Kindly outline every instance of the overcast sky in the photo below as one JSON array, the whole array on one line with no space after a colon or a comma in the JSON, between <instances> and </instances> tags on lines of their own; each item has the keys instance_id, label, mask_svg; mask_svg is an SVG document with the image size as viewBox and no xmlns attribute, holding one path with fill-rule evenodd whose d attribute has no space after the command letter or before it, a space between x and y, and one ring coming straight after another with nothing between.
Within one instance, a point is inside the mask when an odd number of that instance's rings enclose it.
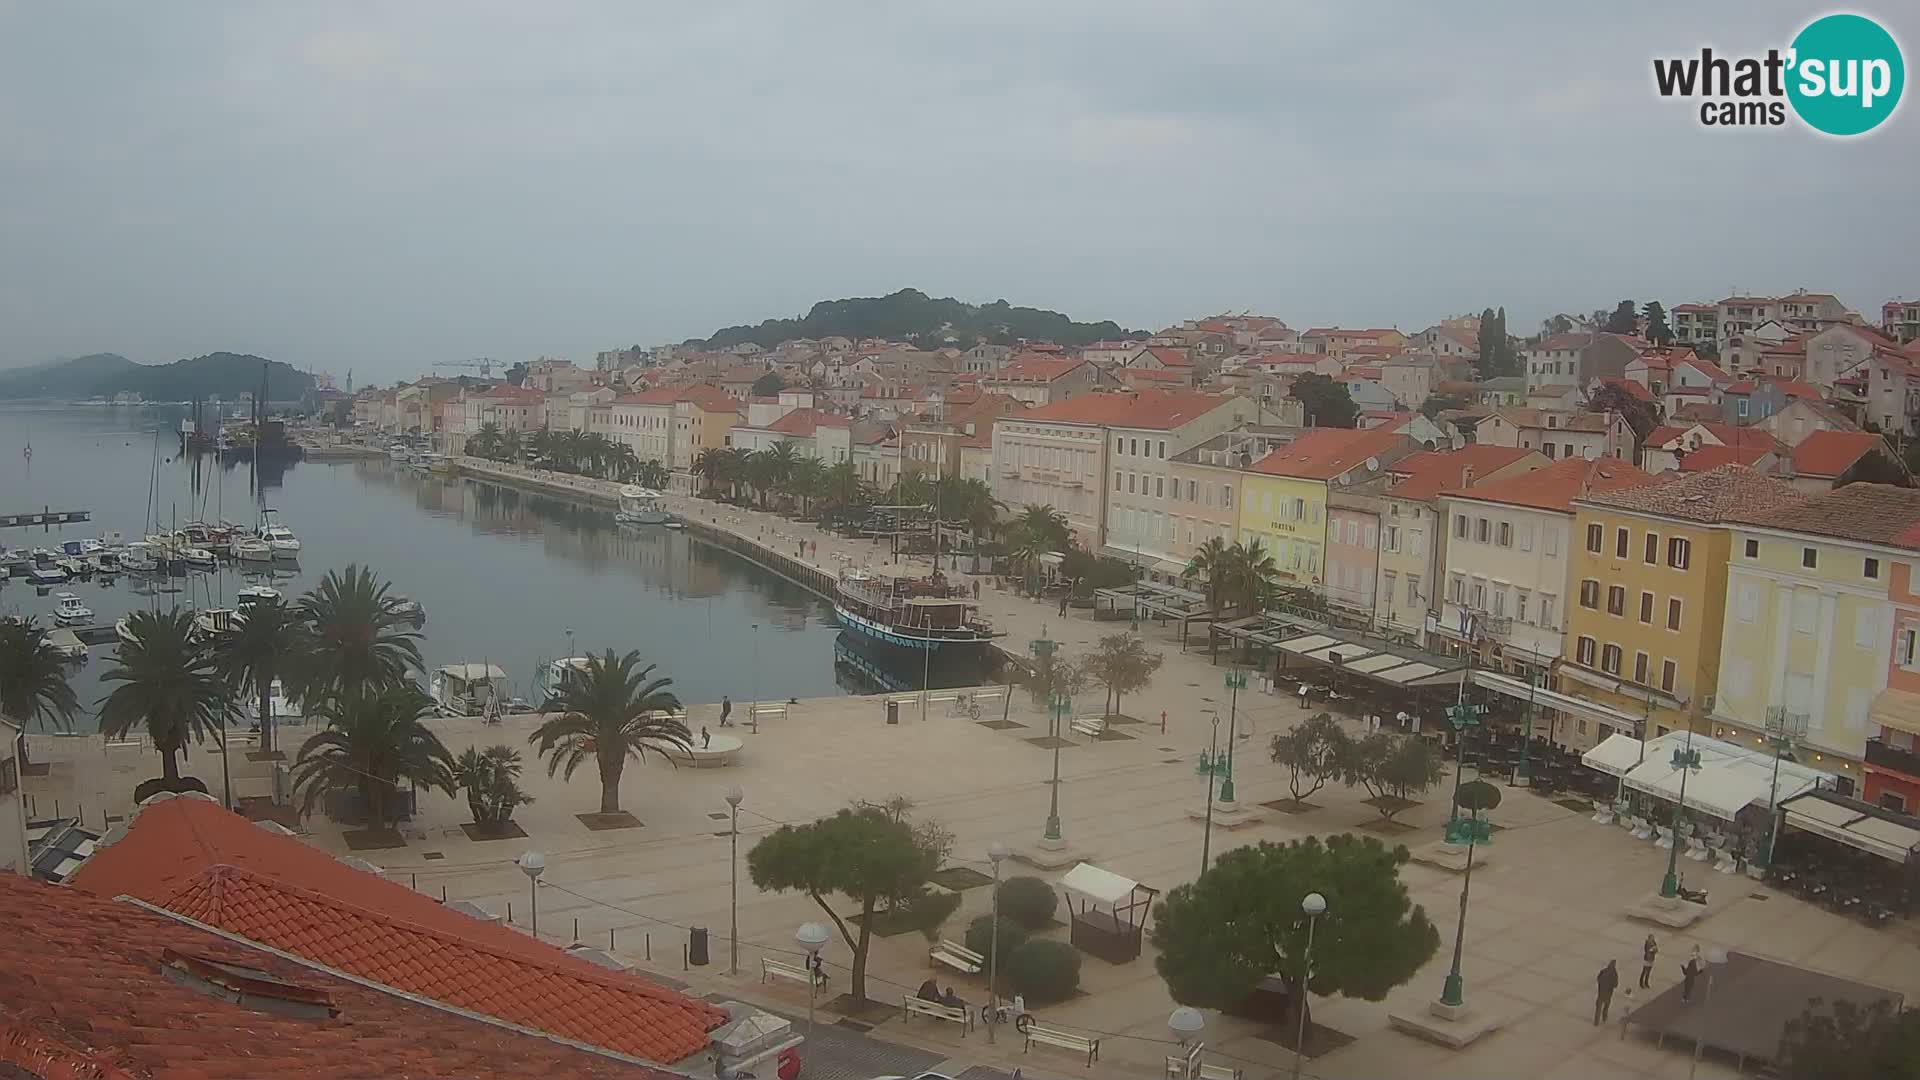
<instances>
[{"instance_id":1,"label":"overcast sky","mask_svg":"<svg viewBox=\"0 0 1920 1080\"><path fill-rule=\"evenodd\" d=\"M111 350L152 363L219 349L250 351L365 381L413 374L440 360L556 354L587 362L598 348L678 340L736 322L800 313L815 300L916 288L978 302L998 298L1146 328L1226 309L1253 308L1295 324L1423 326L1444 315L1504 303L1517 330L1556 310L1590 310L1624 297L1680 302L1809 286L1873 314L1888 296L1920 294L1920 107L1910 100L1878 134L1844 143L1789 129L1704 130L1693 107L1653 96L1651 57L1782 46L1818 8L1802 4L1310 4L1031 0L641 3L10 3L0 0L0 364ZM1920 11L1884 3L1874 13L1902 39L1914 66Z\"/></svg>"}]
</instances>

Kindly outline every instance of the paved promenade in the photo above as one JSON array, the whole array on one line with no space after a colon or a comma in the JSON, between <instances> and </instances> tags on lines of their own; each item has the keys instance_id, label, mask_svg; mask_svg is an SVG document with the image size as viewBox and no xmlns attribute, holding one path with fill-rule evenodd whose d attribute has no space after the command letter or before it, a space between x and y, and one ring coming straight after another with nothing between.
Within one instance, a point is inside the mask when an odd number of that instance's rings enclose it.
<instances>
[{"instance_id":1,"label":"paved promenade","mask_svg":"<svg viewBox=\"0 0 1920 1080\"><path fill-rule=\"evenodd\" d=\"M936 704L924 724L910 706L897 727L885 725L882 698L805 700L750 734L735 767L694 770L654 760L628 767L622 805L645 824L639 829L591 832L573 815L597 809L598 782L589 769L565 784L530 760L525 780L537 801L515 814L528 839L474 842L459 830L465 803L429 794L403 848L359 853L422 891L473 902L531 928L528 884L510 860L529 846L543 851L550 865L539 893L539 933L549 940L611 947L624 959L704 993L722 993L805 1012L800 988L759 982L761 956L786 956L796 925L820 916L805 897L762 895L744 879L745 850L780 823L809 821L858 799L905 794L958 835L955 859L985 871L984 851L997 840L1018 848L1040 835L1051 754L1028 743L1046 721L1016 692L1008 716L1025 727L991 730ZM1317 1000L1315 1020L1355 1037L1354 1043L1308 1064L1305 1075L1359 1080L1393 1076L1575 1080L1684 1076L1689 1056L1591 1025L1595 973L1609 958L1620 961L1623 988L1636 982L1638 946L1647 931L1620 912L1659 883L1665 854L1546 799L1516 792L1491 817L1502 827L1474 881L1464 965L1469 1004L1507 1016L1507 1027L1460 1052L1388 1030L1388 1011L1419 1009L1438 994L1450 953L1459 878L1440 869L1410 864L1404 878L1446 938L1434 961L1385 1001ZM1068 841L1103 866L1164 890L1196 876L1202 827L1187 816L1206 794L1193 766L1213 731L1203 709L1227 710L1221 675L1200 648L1182 656L1173 633L1143 623L1143 637L1169 657L1152 687L1125 702L1127 740L1076 743L1061 753L1061 809ZM1715 913L1687 933L1664 932L1655 988L1672 985L1691 945L1719 944L1920 995L1920 950L1902 927L1875 931L1748 881L1690 868L1716 892ZM1086 959L1082 998L1040 1011L1047 1022L1106 1034L1098 1076L1159 1077L1172 1005L1148 955L1121 967ZM82 796L109 808L149 763L131 747L106 764L94 740L34 739L35 757L59 759L52 776L28 781L38 798ZM874 1036L919 1045L950 1059L948 1068L1022 1065L1028 1077L1089 1075L1064 1052L1021 1053L1017 1038L960 1037L892 1018ZM677 497L672 508L792 554L802 540L820 545L810 560L823 568L888 558L880 545L832 537L768 515ZM1237 787L1246 803L1286 797L1284 773L1266 759L1267 737L1306 716L1291 699L1250 689L1240 695ZM981 606L1017 652L1045 632L1075 655L1126 623L1100 623L988 587ZM1356 829L1378 820L1361 791L1330 787L1314 796L1321 809L1298 816L1270 812L1263 823L1213 837L1213 848ZM1212 1061L1243 1066L1250 1078L1288 1075L1293 1058L1248 1022L1214 1017L1206 1035ZM869 994L892 1002L930 974L922 938L876 939ZM741 784L740 975L728 975L729 842L723 793ZM533 717L513 717L495 728L467 719L434 722L449 747L525 742ZM1396 838L1413 846L1438 838L1446 801L1439 792L1400 818L1417 830ZM713 932L713 964L683 970L684 927L699 925ZM236 791L261 793L267 773L235 750ZM986 888L970 890L949 928L953 937L990 901ZM315 818L311 842L345 853L339 828ZM691 727L717 725L717 708L705 703L690 709ZM218 757L195 757L192 770L217 785ZM983 998L983 983L943 973L970 1000ZM1731 1066L1708 1060L1701 1075L1732 1075ZM848 952L836 939L825 954L842 966Z\"/></svg>"}]
</instances>

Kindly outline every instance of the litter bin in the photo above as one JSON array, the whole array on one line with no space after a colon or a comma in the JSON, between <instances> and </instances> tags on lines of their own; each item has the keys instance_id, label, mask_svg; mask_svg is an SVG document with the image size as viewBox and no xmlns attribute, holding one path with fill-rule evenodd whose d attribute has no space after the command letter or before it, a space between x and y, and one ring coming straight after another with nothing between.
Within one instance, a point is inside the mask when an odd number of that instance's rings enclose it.
<instances>
[{"instance_id":1,"label":"litter bin","mask_svg":"<svg viewBox=\"0 0 1920 1080\"><path fill-rule=\"evenodd\" d=\"M689 954L689 966L706 966L709 962L709 933L706 927L690 927Z\"/></svg>"},{"instance_id":2,"label":"litter bin","mask_svg":"<svg viewBox=\"0 0 1920 1080\"><path fill-rule=\"evenodd\" d=\"M892 699L888 699L886 703L886 723L890 725L898 725L899 705L897 700Z\"/></svg>"}]
</instances>

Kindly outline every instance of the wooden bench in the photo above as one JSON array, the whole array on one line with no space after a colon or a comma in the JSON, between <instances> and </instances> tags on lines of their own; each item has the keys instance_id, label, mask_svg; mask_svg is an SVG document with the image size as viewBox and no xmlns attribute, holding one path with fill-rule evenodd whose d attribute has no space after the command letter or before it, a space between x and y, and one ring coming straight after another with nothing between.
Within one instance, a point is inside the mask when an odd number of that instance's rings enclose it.
<instances>
[{"instance_id":1,"label":"wooden bench","mask_svg":"<svg viewBox=\"0 0 1920 1080\"><path fill-rule=\"evenodd\" d=\"M1242 1080L1243 1072L1240 1068L1218 1065L1200 1064L1193 1074L1194 1080Z\"/></svg>"},{"instance_id":2,"label":"wooden bench","mask_svg":"<svg viewBox=\"0 0 1920 1080\"><path fill-rule=\"evenodd\" d=\"M780 978L803 984L812 983L808 971L803 967L763 958L762 962L763 976L763 983L772 978ZM823 975L818 981L818 985L825 985L825 979Z\"/></svg>"},{"instance_id":3,"label":"wooden bench","mask_svg":"<svg viewBox=\"0 0 1920 1080\"><path fill-rule=\"evenodd\" d=\"M1105 718L1091 717L1074 719L1071 723L1071 729L1075 732L1090 737L1097 738L1105 733L1107 724Z\"/></svg>"},{"instance_id":4,"label":"wooden bench","mask_svg":"<svg viewBox=\"0 0 1920 1080\"><path fill-rule=\"evenodd\" d=\"M951 967L965 974L972 975L978 974L984 969L985 956L947 939L941 939L929 952L931 961Z\"/></svg>"},{"instance_id":5,"label":"wooden bench","mask_svg":"<svg viewBox=\"0 0 1920 1080\"><path fill-rule=\"evenodd\" d=\"M1066 1049L1085 1055L1088 1068L1098 1057L1100 1042L1098 1038L1080 1035L1060 1029L1033 1024L1026 1031L1023 1053L1029 1051L1035 1043Z\"/></svg>"},{"instance_id":6,"label":"wooden bench","mask_svg":"<svg viewBox=\"0 0 1920 1080\"><path fill-rule=\"evenodd\" d=\"M903 998L903 1020L915 1015L919 1015L960 1025L963 1038L973 1027L973 1011L965 1006L949 1006L939 1002L931 1001L912 995Z\"/></svg>"}]
</instances>

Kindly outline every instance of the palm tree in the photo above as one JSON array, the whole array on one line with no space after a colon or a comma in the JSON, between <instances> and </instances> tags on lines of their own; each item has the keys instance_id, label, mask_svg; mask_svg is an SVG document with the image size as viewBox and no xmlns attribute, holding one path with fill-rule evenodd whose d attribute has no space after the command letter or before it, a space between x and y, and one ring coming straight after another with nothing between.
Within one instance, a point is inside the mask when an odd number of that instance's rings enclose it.
<instances>
[{"instance_id":1,"label":"palm tree","mask_svg":"<svg viewBox=\"0 0 1920 1080\"><path fill-rule=\"evenodd\" d=\"M0 619L0 713L20 723L23 729L35 719L50 721L62 729L70 727L73 714L78 711L77 697L69 681L68 669L63 657L46 640L35 619ZM23 768L27 763L26 740L22 737L20 758Z\"/></svg>"},{"instance_id":2,"label":"palm tree","mask_svg":"<svg viewBox=\"0 0 1920 1080\"><path fill-rule=\"evenodd\" d=\"M434 708L431 699L412 683L364 688L328 700L316 712L328 721L329 727L305 740L291 773L303 816L324 799L342 792L357 792L371 828L385 829L393 819L399 784L441 790L453 797L452 758L446 747L421 721Z\"/></svg>"},{"instance_id":3,"label":"palm tree","mask_svg":"<svg viewBox=\"0 0 1920 1080\"><path fill-rule=\"evenodd\" d=\"M525 440L525 447L529 456L537 460L543 465L550 468L560 468L557 438L555 433L544 430L532 432Z\"/></svg>"},{"instance_id":4,"label":"palm tree","mask_svg":"<svg viewBox=\"0 0 1920 1080\"><path fill-rule=\"evenodd\" d=\"M389 594L389 586L358 565L349 565L344 572L329 571L320 584L300 599L297 612L310 630L309 648L298 666L298 696L304 701L320 701L332 696L357 696L396 684L421 665L420 634L410 616L399 611L400 601Z\"/></svg>"},{"instance_id":5,"label":"palm tree","mask_svg":"<svg viewBox=\"0 0 1920 1080\"><path fill-rule=\"evenodd\" d=\"M703 479L703 490L715 490L721 481L724 470L724 451L716 448L707 448L696 455L690 465L690 471Z\"/></svg>"},{"instance_id":6,"label":"palm tree","mask_svg":"<svg viewBox=\"0 0 1920 1080\"><path fill-rule=\"evenodd\" d=\"M486 459L496 459L501 455L502 441L501 431L496 423L488 422L466 441L465 450L469 455Z\"/></svg>"},{"instance_id":7,"label":"palm tree","mask_svg":"<svg viewBox=\"0 0 1920 1080\"><path fill-rule=\"evenodd\" d=\"M644 465L630 444L606 439L605 451L606 460L603 469L603 475L611 474L612 478L627 481L636 479ZM662 478L658 484L649 484L644 486L660 488L666 487L665 470L661 468ZM658 462L648 462L644 464L658 466Z\"/></svg>"},{"instance_id":8,"label":"palm tree","mask_svg":"<svg viewBox=\"0 0 1920 1080\"><path fill-rule=\"evenodd\" d=\"M1205 580L1209 609L1217 613L1221 611L1227 589L1231 558L1229 546L1219 537L1212 537L1201 545L1183 572L1186 577L1193 578L1197 577Z\"/></svg>"},{"instance_id":9,"label":"palm tree","mask_svg":"<svg viewBox=\"0 0 1920 1080\"><path fill-rule=\"evenodd\" d=\"M1036 575L1040 559L1056 549L1045 535L1032 529L1023 521L1013 526L1009 531L1007 540L1008 554L1017 566L1021 567L1027 590L1031 592L1037 588Z\"/></svg>"},{"instance_id":10,"label":"palm tree","mask_svg":"<svg viewBox=\"0 0 1920 1080\"><path fill-rule=\"evenodd\" d=\"M778 483L778 466L771 451L762 450L749 453L744 463L743 474L748 486L756 492L758 503L761 509L765 509L767 493Z\"/></svg>"},{"instance_id":11,"label":"palm tree","mask_svg":"<svg viewBox=\"0 0 1920 1080\"><path fill-rule=\"evenodd\" d=\"M642 486L657 490L664 490L671 484L671 475L666 466L656 459L643 462L637 462L632 473L633 480ZM627 450L631 454L631 447Z\"/></svg>"},{"instance_id":12,"label":"palm tree","mask_svg":"<svg viewBox=\"0 0 1920 1080\"><path fill-rule=\"evenodd\" d=\"M499 459L504 461L517 462L523 457L523 439L521 433L518 429L506 429L502 434L500 442Z\"/></svg>"},{"instance_id":13,"label":"palm tree","mask_svg":"<svg viewBox=\"0 0 1920 1080\"><path fill-rule=\"evenodd\" d=\"M790 441L782 440L768 450L768 462L771 469L774 486L784 486L791 479L795 467L801 459L796 448Z\"/></svg>"},{"instance_id":14,"label":"palm tree","mask_svg":"<svg viewBox=\"0 0 1920 1080\"><path fill-rule=\"evenodd\" d=\"M1017 519L1017 525L1029 532L1047 545L1046 551L1064 551L1068 546L1072 534L1068 520L1062 512L1049 505L1030 504L1024 507Z\"/></svg>"},{"instance_id":15,"label":"palm tree","mask_svg":"<svg viewBox=\"0 0 1920 1080\"><path fill-rule=\"evenodd\" d=\"M851 507L863 503L866 493L866 486L859 474L858 469L851 461L844 461L827 468L822 496L830 506L841 508Z\"/></svg>"},{"instance_id":16,"label":"palm tree","mask_svg":"<svg viewBox=\"0 0 1920 1080\"><path fill-rule=\"evenodd\" d=\"M992 529L998 522L1000 513L1005 510L1005 504L995 498L987 484L976 478L948 477L939 482L936 494L945 519L962 522L967 526L974 563L973 569L977 574L981 533Z\"/></svg>"},{"instance_id":17,"label":"palm tree","mask_svg":"<svg viewBox=\"0 0 1920 1080\"><path fill-rule=\"evenodd\" d=\"M1248 612L1258 611L1270 602L1278 586L1280 574L1277 564L1257 538L1243 543L1236 543L1227 550L1224 577L1225 598L1237 607L1244 602Z\"/></svg>"},{"instance_id":18,"label":"palm tree","mask_svg":"<svg viewBox=\"0 0 1920 1080\"><path fill-rule=\"evenodd\" d=\"M603 656L592 656L541 708L550 714L528 739L548 761L549 776L562 769L567 780L591 756L597 763L602 788L600 814L620 814L619 785L627 758L641 759L649 748L664 757L669 749L689 750L691 735L683 722L671 716L681 704L669 689L671 678L654 678L655 665L643 665L637 650L618 657L610 648Z\"/></svg>"},{"instance_id":19,"label":"palm tree","mask_svg":"<svg viewBox=\"0 0 1920 1080\"><path fill-rule=\"evenodd\" d=\"M293 609L282 604L277 597L261 601L237 618L234 630L217 638L213 650L216 673L241 696L250 693L258 704L262 751L274 750L274 725L271 707L271 688L274 680L290 673L295 658L306 653L308 642L307 628Z\"/></svg>"},{"instance_id":20,"label":"palm tree","mask_svg":"<svg viewBox=\"0 0 1920 1080\"><path fill-rule=\"evenodd\" d=\"M164 790L179 790L178 756L190 741L198 743L205 733L220 727L231 692L216 672L210 652L195 640L192 612L177 607L165 612L136 612L128 617L131 640L120 643L117 664L102 676L104 682L120 684L100 700L99 727L108 737L122 737L141 725L163 757Z\"/></svg>"},{"instance_id":21,"label":"palm tree","mask_svg":"<svg viewBox=\"0 0 1920 1080\"><path fill-rule=\"evenodd\" d=\"M808 457L797 460L792 467L787 483L788 490L799 502L803 516L810 516L814 502L823 491L826 480L827 466L817 458Z\"/></svg>"},{"instance_id":22,"label":"palm tree","mask_svg":"<svg viewBox=\"0 0 1920 1080\"><path fill-rule=\"evenodd\" d=\"M535 801L516 784L522 768L520 751L499 743L484 750L470 746L452 763L450 778L455 788L465 792L474 823L483 829L498 829L510 820L515 807Z\"/></svg>"}]
</instances>

